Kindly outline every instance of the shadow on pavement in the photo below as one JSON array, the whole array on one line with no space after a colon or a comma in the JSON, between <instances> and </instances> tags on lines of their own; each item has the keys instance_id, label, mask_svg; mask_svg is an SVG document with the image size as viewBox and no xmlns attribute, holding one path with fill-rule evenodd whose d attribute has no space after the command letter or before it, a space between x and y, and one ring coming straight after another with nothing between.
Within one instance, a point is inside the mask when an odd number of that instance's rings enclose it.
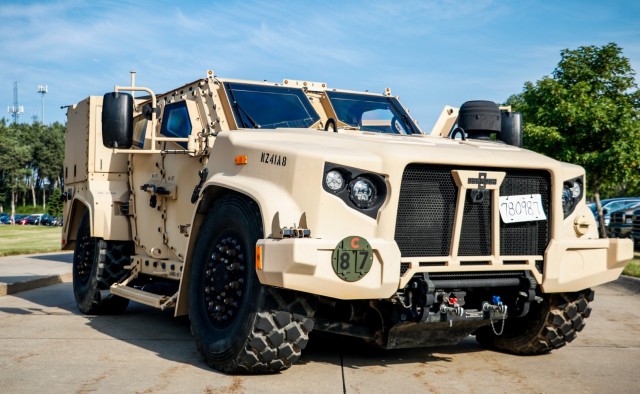
<instances>
[{"instance_id":1,"label":"shadow on pavement","mask_svg":"<svg viewBox=\"0 0 640 394\"><path fill-rule=\"evenodd\" d=\"M456 345L448 346L402 349L383 349L367 343L361 340L339 335L315 331L311 333L309 345L303 353L299 363L302 364L319 361L328 362L350 369L358 369L373 366L382 366L418 363L427 364L431 362L441 361L450 362L455 354L478 352L487 350L476 343L474 337L468 337Z\"/></svg>"},{"instance_id":2,"label":"shadow on pavement","mask_svg":"<svg viewBox=\"0 0 640 394\"><path fill-rule=\"evenodd\" d=\"M71 252L63 252L65 253L60 253L30 256L27 258L39 260L52 261L68 263L72 263L73 257L73 253Z\"/></svg>"}]
</instances>

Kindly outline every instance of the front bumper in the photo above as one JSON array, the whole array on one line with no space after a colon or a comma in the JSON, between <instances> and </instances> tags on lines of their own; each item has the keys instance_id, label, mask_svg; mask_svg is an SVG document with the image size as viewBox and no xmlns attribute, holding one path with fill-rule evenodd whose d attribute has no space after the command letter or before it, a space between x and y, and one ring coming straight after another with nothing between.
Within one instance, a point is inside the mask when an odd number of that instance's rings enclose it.
<instances>
[{"instance_id":1,"label":"front bumper","mask_svg":"<svg viewBox=\"0 0 640 394\"><path fill-rule=\"evenodd\" d=\"M360 281L348 282L337 276L332 267L332 254L340 239L287 238L283 239L261 239L256 245L262 249L262 269L257 270L258 277L263 284L341 299L388 299L409 280L406 275L401 279L401 264L404 260L395 242L382 239L367 239L375 252L371 269ZM630 239L587 239L562 241L551 240L544 255L544 273L537 272L533 261L542 256L535 256L519 265L506 258L498 256L480 256L476 259L487 261L486 265L478 266L461 264L460 258L446 256L439 259L445 265L436 267L411 263L410 275L421 272L469 272L519 270L531 270L545 293L576 291L608 282L617 279L627 262L633 258L633 245Z\"/></svg>"},{"instance_id":2,"label":"front bumper","mask_svg":"<svg viewBox=\"0 0 640 394\"><path fill-rule=\"evenodd\" d=\"M373 248L373 263L370 270L362 279L355 282L348 282L337 276L332 267L331 261L333 252L340 240L335 239L287 238L285 239L263 239L258 241L257 246L262 248L263 270L256 270L261 283L279 287L342 299L385 299L390 297L398 290L400 253L395 243L380 239L367 239Z\"/></svg>"},{"instance_id":3,"label":"front bumper","mask_svg":"<svg viewBox=\"0 0 640 394\"><path fill-rule=\"evenodd\" d=\"M542 286L543 291L547 293L577 291L612 281L618 278L628 261L633 258L633 242L629 239L613 238L605 239L577 240L564 241L552 240L549 245L545 254L545 271Z\"/></svg>"}]
</instances>

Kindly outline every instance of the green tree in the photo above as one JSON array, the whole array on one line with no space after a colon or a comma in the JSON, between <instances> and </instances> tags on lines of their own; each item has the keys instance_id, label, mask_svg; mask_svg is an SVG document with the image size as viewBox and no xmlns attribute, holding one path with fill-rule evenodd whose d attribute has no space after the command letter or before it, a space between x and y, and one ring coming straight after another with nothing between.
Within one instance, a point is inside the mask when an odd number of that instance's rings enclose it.
<instances>
[{"instance_id":1,"label":"green tree","mask_svg":"<svg viewBox=\"0 0 640 394\"><path fill-rule=\"evenodd\" d=\"M48 214L52 216L61 217L63 212L63 204L60 198L62 193L59 188L54 188L52 192L50 201L48 207Z\"/></svg>"},{"instance_id":2,"label":"green tree","mask_svg":"<svg viewBox=\"0 0 640 394\"><path fill-rule=\"evenodd\" d=\"M32 128L32 133L33 159L32 166L37 174L37 183L41 189L42 201L42 208L46 211L46 191L59 184L60 175L62 171L64 151L64 126L58 123L55 123L47 128L36 123Z\"/></svg>"},{"instance_id":3,"label":"green tree","mask_svg":"<svg viewBox=\"0 0 640 394\"><path fill-rule=\"evenodd\" d=\"M526 82L522 93L510 97L507 101L514 109L523 113L524 125L524 145L528 148L558 159L578 164L586 168L588 176L588 191L606 196L625 194L637 194L640 190L640 179L638 172L640 153L640 93L635 81L635 74L628 59L622 55L622 49L614 43L600 46L584 46L574 50L566 49L561 52L561 59L551 76L546 76L535 83Z\"/></svg>"},{"instance_id":4,"label":"green tree","mask_svg":"<svg viewBox=\"0 0 640 394\"><path fill-rule=\"evenodd\" d=\"M11 213L15 213L15 206L18 192L24 189L24 180L30 176L31 170L29 166L31 159L31 150L29 146L24 144L21 138L22 134L19 125L12 125L0 129L0 170L3 189L10 198Z\"/></svg>"}]
</instances>

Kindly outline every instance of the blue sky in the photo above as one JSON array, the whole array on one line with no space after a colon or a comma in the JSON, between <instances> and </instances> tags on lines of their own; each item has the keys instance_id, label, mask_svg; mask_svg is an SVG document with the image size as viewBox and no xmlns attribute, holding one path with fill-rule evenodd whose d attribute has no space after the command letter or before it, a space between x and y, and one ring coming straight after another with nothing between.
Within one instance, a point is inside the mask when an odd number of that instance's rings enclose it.
<instances>
[{"instance_id":1,"label":"blue sky","mask_svg":"<svg viewBox=\"0 0 640 394\"><path fill-rule=\"evenodd\" d=\"M13 82L18 81L19 103L26 109L19 122L30 122L41 117L41 97L36 91L38 84L49 85L45 98L45 123L65 122L65 111L59 107L75 103L90 95L103 95L117 84L128 85L130 69L137 71L136 84L161 93L202 77L209 68L221 77L279 82L286 78L326 82L329 87L382 92L385 87L390 87L426 131L430 129L444 105L458 106L467 100L484 99L502 102L512 94L521 92L525 81L536 81L552 72L560 59L560 50L587 45L618 43L636 71L640 71L640 1L605 1L586 0L540 1L477 0L473 1L333 1L272 0L266 1L111 1L62 0L58 1L2 1L0 8L0 116L10 120L7 107L13 104Z\"/></svg>"}]
</instances>

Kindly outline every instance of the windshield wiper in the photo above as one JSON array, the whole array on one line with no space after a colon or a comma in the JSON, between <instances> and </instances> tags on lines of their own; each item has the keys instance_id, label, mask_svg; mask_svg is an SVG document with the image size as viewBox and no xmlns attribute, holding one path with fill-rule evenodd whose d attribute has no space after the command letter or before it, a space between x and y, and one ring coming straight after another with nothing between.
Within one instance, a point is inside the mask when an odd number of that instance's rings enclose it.
<instances>
[{"instance_id":1,"label":"windshield wiper","mask_svg":"<svg viewBox=\"0 0 640 394\"><path fill-rule=\"evenodd\" d=\"M247 111L242 108L237 101L234 100L234 105L236 109L237 109L239 113L240 111L244 114L251 124L253 128L254 128L258 129L262 127L247 113ZM244 121L240 115L240 119L244 128L246 125Z\"/></svg>"},{"instance_id":2,"label":"windshield wiper","mask_svg":"<svg viewBox=\"0 0 640 394\"><path fill-rule=\"evenodd\" d=\"M239 116L238 116L243 128L244 128L248 127L244 121L242 114L239 113L242 112L247 118L250 121L253 128L261 128L261 127L239 104L235 98L231 85L229 85L228 90L230 97L233 102L235 109L236 107L236 113L237 111Z\"/></svg>"}]
</instances>

